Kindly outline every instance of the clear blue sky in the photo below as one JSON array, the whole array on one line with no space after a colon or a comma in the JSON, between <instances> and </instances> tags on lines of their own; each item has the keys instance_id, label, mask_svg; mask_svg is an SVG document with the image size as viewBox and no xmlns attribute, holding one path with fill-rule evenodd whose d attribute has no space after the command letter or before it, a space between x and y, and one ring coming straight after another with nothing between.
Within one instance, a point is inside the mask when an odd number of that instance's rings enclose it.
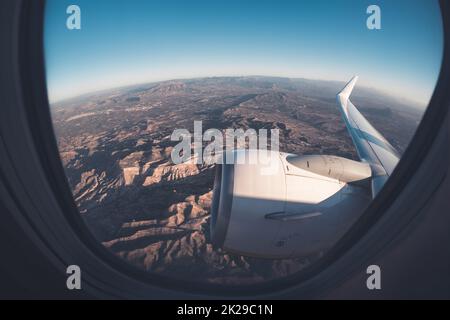
<instances>
[{"instance_id":1,"label":"clear blue sky","mask_svg":"<svg viewBox=\"0 0 450 320\"><path fill-rule=\"evenodd\" d=\"M431 95L438 76L442 54L442 25L438 3L434 0L342 0L338 1L322 0L294 1L272 0L211 0L205 1L187 0L173 1L131 0L47 0L45 28L45 46L47 77L50 100L55 101L94 91L125 85L171 79L205 76L240 75L266 75L347 81L355 74L360 75L360 84L380 89L396 95L427 103ZM382 12L382 31L371 31L366 28L366 9L371 4L380 5ZM71 4L79 5L82 12L82 30L70 31L66 28L66 7Z\"/></svg>"}]
</instances>

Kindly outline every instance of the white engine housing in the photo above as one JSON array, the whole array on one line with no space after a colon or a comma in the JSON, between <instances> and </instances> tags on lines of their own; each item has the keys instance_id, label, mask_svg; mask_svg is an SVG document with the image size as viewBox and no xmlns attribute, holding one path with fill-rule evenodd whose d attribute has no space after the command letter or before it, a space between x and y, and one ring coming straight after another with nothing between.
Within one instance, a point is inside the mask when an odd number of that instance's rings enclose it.
<instances>
[{"instance_id":1,"label":"white engine housing","mask_svg":"<svg viewBox=\"0 0 450 320\"><path fill-rule=\"evenodd\" d=\"M212 210L211 233L213 244L231 252L247 256L282 259L303 256L320 251L332 246L349 228L361 214L371 200L370 179L372 174L370 166L364 163L333 156L297 156L290 154L275 152L269 152L270 163L258 161L252 164L247 160L252 156L258 158L258 150L239 150L234 153L236 164L217 165Z\"/></svg>"}]
</instances>

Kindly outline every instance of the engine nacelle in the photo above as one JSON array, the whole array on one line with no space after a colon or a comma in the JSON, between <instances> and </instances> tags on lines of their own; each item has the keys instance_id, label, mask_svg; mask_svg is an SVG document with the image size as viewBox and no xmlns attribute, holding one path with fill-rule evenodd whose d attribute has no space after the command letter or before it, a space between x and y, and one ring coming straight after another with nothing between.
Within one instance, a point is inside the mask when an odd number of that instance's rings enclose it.
<instances>
[{"instance_id":1,"label":"engine nacelle","mask_svg":"<svg viewBox=\"0 0 450 320\"><path fill-rule=\"evenodd\" d=\"M240 150L234 152L235 164L217 165L212 207L211 234L213 244L230 252L248 256L267 258L289 258L303 256L329 248L343 235L361 214L371 200L370 182L372 174L370 166L364 163L333 156L299 156L276 152L269 152L269 157L265 157L264 161L247 161L252 157L258 158L258 150Z\"/></svg>"}]
</instances>

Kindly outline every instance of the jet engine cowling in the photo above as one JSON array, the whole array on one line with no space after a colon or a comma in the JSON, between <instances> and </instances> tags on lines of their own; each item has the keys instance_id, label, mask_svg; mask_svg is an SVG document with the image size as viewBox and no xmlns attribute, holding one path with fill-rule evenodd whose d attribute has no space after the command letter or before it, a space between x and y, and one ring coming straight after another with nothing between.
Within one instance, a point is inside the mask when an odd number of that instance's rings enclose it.
<instances>
[{"instance_id":1,"label":"jet engine cowling","mask_svg":"<svg viewBox=\"0 0 450 320\"><path fill-rule=\"evenodd\" d=\"M247 256L277 259L297 257L319 252L333 245L360 215L371 199L370 185L371 167L364 163L333 156L299 156L271 151L264 157L260 157L260 150L240 150L233 153L234 163L217 165L212 204L211 238L214 245L230 252Z\"/></svg>"}]
</instances>

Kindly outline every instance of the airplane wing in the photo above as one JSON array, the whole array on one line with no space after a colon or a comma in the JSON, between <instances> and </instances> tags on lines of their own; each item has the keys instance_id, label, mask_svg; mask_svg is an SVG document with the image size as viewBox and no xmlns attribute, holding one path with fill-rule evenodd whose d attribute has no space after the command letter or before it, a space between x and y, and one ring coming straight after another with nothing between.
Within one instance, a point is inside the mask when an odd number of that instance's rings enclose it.
<instances>
[{"instance_id":1,"label":"airplane wing","mask_svg":"<svg viewBox=\"0 0 450 320\"><path fill-rule=\"evenodd\" d=\"M366 119L351 102L349 98L358 79L356 75L344 88L337 96L337 102L342 114L343 119L355 146L359 157L363 162L367 162L372 167L372 195L375 197L395 168L400 158L399 154L392 146Z\"/></svg>"}]
</instances>

